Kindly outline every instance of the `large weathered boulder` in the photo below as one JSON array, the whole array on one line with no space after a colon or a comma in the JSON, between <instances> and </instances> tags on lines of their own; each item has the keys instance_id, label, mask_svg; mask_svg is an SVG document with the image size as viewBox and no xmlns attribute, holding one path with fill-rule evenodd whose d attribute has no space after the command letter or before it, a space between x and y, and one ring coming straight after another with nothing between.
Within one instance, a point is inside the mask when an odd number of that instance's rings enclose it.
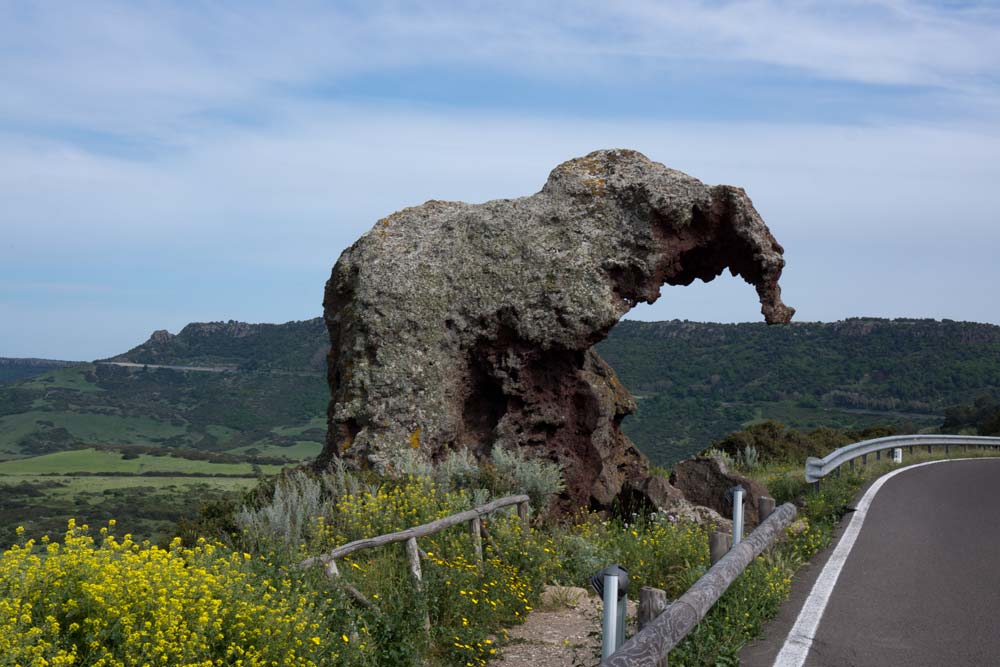
<instances>
[{"instance_id":1,"label":"large weathered boulder","mask_svg":"<svg viewBox=\"0 0 1000 667\"><path fill-rule=\"evenodd\" d=\"M758 482L731 472L715 458L705 457L695 457L676 464L671 470L670 481L671 485L681 492L687 500L696 505L711 508L724 517L732 518L733 514L733 498L731 490L738 485L744 487L744 517L749 528L759 524L758 501L760 497L769 495L767 488Z\"/></svg>"},{"instance_id":2,"label":"large weathered boulder","mask_svg":"<svg viewBox=\"0 0 1000 667\"><path fill-rule=\"evenodd\" d=\"M433 460L456 448L468 448L482 457L498 445L525 449L530 454L560 462L566 471L567 501L607 506L624 488L640 494L647 483L648 461L620 431L621 420L634 409L634 401L592 346L603 338L625 312L640 302L655 302L663 284L686 285L698 278L708 282L726 269L755 285L767 322L787 322L794 311L782 304L778 282L784 264L782 252L742 188L708 185L629 150L603 150L558 165L537 195L475 204L434 201L387 216L339 257L325 291L324 314L332 341L327 375L331 389L328 441L317 463L320 467L339 455L361 465L385 466L399 448L416 447Z\"/></svg>"}]
</instances>

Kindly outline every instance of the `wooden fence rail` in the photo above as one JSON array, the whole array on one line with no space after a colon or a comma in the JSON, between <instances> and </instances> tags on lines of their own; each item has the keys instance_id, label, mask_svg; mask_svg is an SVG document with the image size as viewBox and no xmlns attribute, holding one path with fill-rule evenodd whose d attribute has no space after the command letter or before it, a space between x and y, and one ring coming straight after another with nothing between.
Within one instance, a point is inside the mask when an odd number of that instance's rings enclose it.
<instances>
[{"instance_id":1,"label":"wooden fence rail","mask_svg":"<svg viewBox=\"0 0 1000 667\"><path fill-rule=\"evenodd\" d=\"M784 533L784 529L795 519L797 512L794 504L786 503L778 508L746 538L733 548L686 592L646 625L644 629L624 643L620 649L601 662L601 667L666 667L668 653L689 633L733 582L755 558Z\"/></svg>"},{"instance_id":2,"label":"wooden fence rail","mask_svg":"<svg viewBox=\"0 0 1000 667\"><path fill-rule=\"evenodd\" d=\"M354 541L340 546L325 554L304 559L299 565L304 568L322 564L328 578L340 577L336 560L359 551L394 543L404 542L412 581L417 592L423 590L422 573L420 559L421 553L416 540L462 523L468 523L476 558L482 561L481 517L506 507L515 505L526 536L529 526L529 497L525 495L516 495L498 499L484 505L431 522L388 534ZM345 591L359 604L369 608L375 607L362 593L349 584L344 584ZM425 631L430 630L429 615L425 609L423 622Z\"/></svg>"}]
</instances>

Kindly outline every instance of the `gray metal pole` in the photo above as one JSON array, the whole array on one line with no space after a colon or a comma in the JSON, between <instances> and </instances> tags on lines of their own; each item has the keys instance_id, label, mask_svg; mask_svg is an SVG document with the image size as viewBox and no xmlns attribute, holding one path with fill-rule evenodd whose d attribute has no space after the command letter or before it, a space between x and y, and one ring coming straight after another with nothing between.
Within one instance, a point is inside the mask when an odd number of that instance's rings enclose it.
<instances>
[{"instance_id":1,"label":"gray metal pole","mask_svg":"<svg viewBox=\"0 0 1000 667\"><path fill-rule=\"evenodd\" d=\"M604 580L603 614L602 659L609 657L615 651L617 636L618 575L605 575Z\"/></svg>"},{"instance_id":2,"label":"gray metal pole","mask_svg":"<svg viewBox=\"0 0 1000 667\"><path fill-rule=\"evenodd\" d=\"M616 626L615 651L617 651L625 642L627 602L627 596L618 605L618 610Z\"/></svg>"},{"instance_id":3,"label":"gray metal pole","mask_svg":"<svg viewBox=\"0 0 1000 667\"><path fill-rule=\"evenodd\" d=\"M741 485L734 488L733 503L733 546L738 545L742 539L743 529L743 498L744 490Z\"/></svg>"}]
</instances>

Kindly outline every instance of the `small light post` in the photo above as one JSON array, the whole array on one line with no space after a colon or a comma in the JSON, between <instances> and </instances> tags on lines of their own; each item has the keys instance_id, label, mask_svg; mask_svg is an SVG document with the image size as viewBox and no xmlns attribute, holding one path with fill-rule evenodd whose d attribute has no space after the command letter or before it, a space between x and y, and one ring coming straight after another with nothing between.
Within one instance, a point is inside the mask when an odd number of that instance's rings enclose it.
<instances>
[{"instance_id":1,"label":"small light post","mask_svg":"<svg viewBox=\"0 0 1000 667\"><path fill-rule=\"evenodd\" d=\"M627 570L616 563L591 576L591 585L603 601L603 616L602 659L607 658L625 642L625 615L627 607L627 595L629 579Z\"/></svg>"}]
</instances>

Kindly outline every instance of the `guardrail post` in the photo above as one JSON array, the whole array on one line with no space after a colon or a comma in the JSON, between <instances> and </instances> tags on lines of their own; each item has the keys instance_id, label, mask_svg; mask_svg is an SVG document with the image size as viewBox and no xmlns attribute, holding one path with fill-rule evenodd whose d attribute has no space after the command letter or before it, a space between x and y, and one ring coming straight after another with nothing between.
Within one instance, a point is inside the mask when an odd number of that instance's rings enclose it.
<instances>
[{"instance_id":1,"label":"guardrail post","mask_svg":"<svg viewBox=\"0 0 1000 667\"><path fill-rule=\"evenodd\" d=\"M775 502L773 498L766 496L762 496L758 498L758 525L764 521L775 509Z\"/></svg>"},{"instance_id":2,"label":"guardrail post","mask_svg":"<svg viewBox=\"0 0 1000 667\"><path fill-rule=\"evenodd\" d=\"M710 561L713 566L726 555L732 547L732 537L729 533L725 533L720 531L712 531L709 535Z\"/></svg>"},{"instance_id":3,"label":"guardrail post","mask_svg":"<svg viewBox=\"0 0 1000 667\"><path fill-rule=\"evenodd\" d=\"M865 464L867 463L867 454L863 454L862 457L862 463Z\"/></svg>"},{"instance_id":4,"label":"guardrail post","mask_svg":"<svg viewBox=\"0 0 1000 667\"><path fill-rule=\"evenodd\" d=\"M743 529L743 500L744 490L741 485L737 485L733 490L733 546L738 545L742 539Z\"/></svg>"},{"instance_id":5,"label":"guardrail post","mask_svg":"<svg viewBox=\"0 0 1000 667\"><path fill-rule=\"evenodd\" d=\"M949 455L950 451L950 449L949 445L946 444L945 447L945 455Z\"/></svg>"},{"instance_id":6,"label":"guardrail post","mask_svg":"<svg viewBox=\"0 0 1000 667\"><path fill-rule=\"evenodd\" d=\"M876 453L876 461L880 461L881 457L881 450L876 450L875 455Z\"/></svg>"},{"instance_id":7,"label":"guardrail post","mask_svg":"<svg viewBox=\"0 0 1000 667\"><path fill-rule=\"evenodd\" d=\"M932 452L932 446L933 445L929 444L927 446L927 451L930 455Z\"/></svg>"},{"instance_id":8,"label":"guardrail post","mask_svg":"<svg viewBox=\"0 0 1000 667\"><path fill-rule=\"evenodd\" d=\"M851 459L849 463L851 471L853 472L855 469L855 459Z\"/></svg>"}]
</instances>

